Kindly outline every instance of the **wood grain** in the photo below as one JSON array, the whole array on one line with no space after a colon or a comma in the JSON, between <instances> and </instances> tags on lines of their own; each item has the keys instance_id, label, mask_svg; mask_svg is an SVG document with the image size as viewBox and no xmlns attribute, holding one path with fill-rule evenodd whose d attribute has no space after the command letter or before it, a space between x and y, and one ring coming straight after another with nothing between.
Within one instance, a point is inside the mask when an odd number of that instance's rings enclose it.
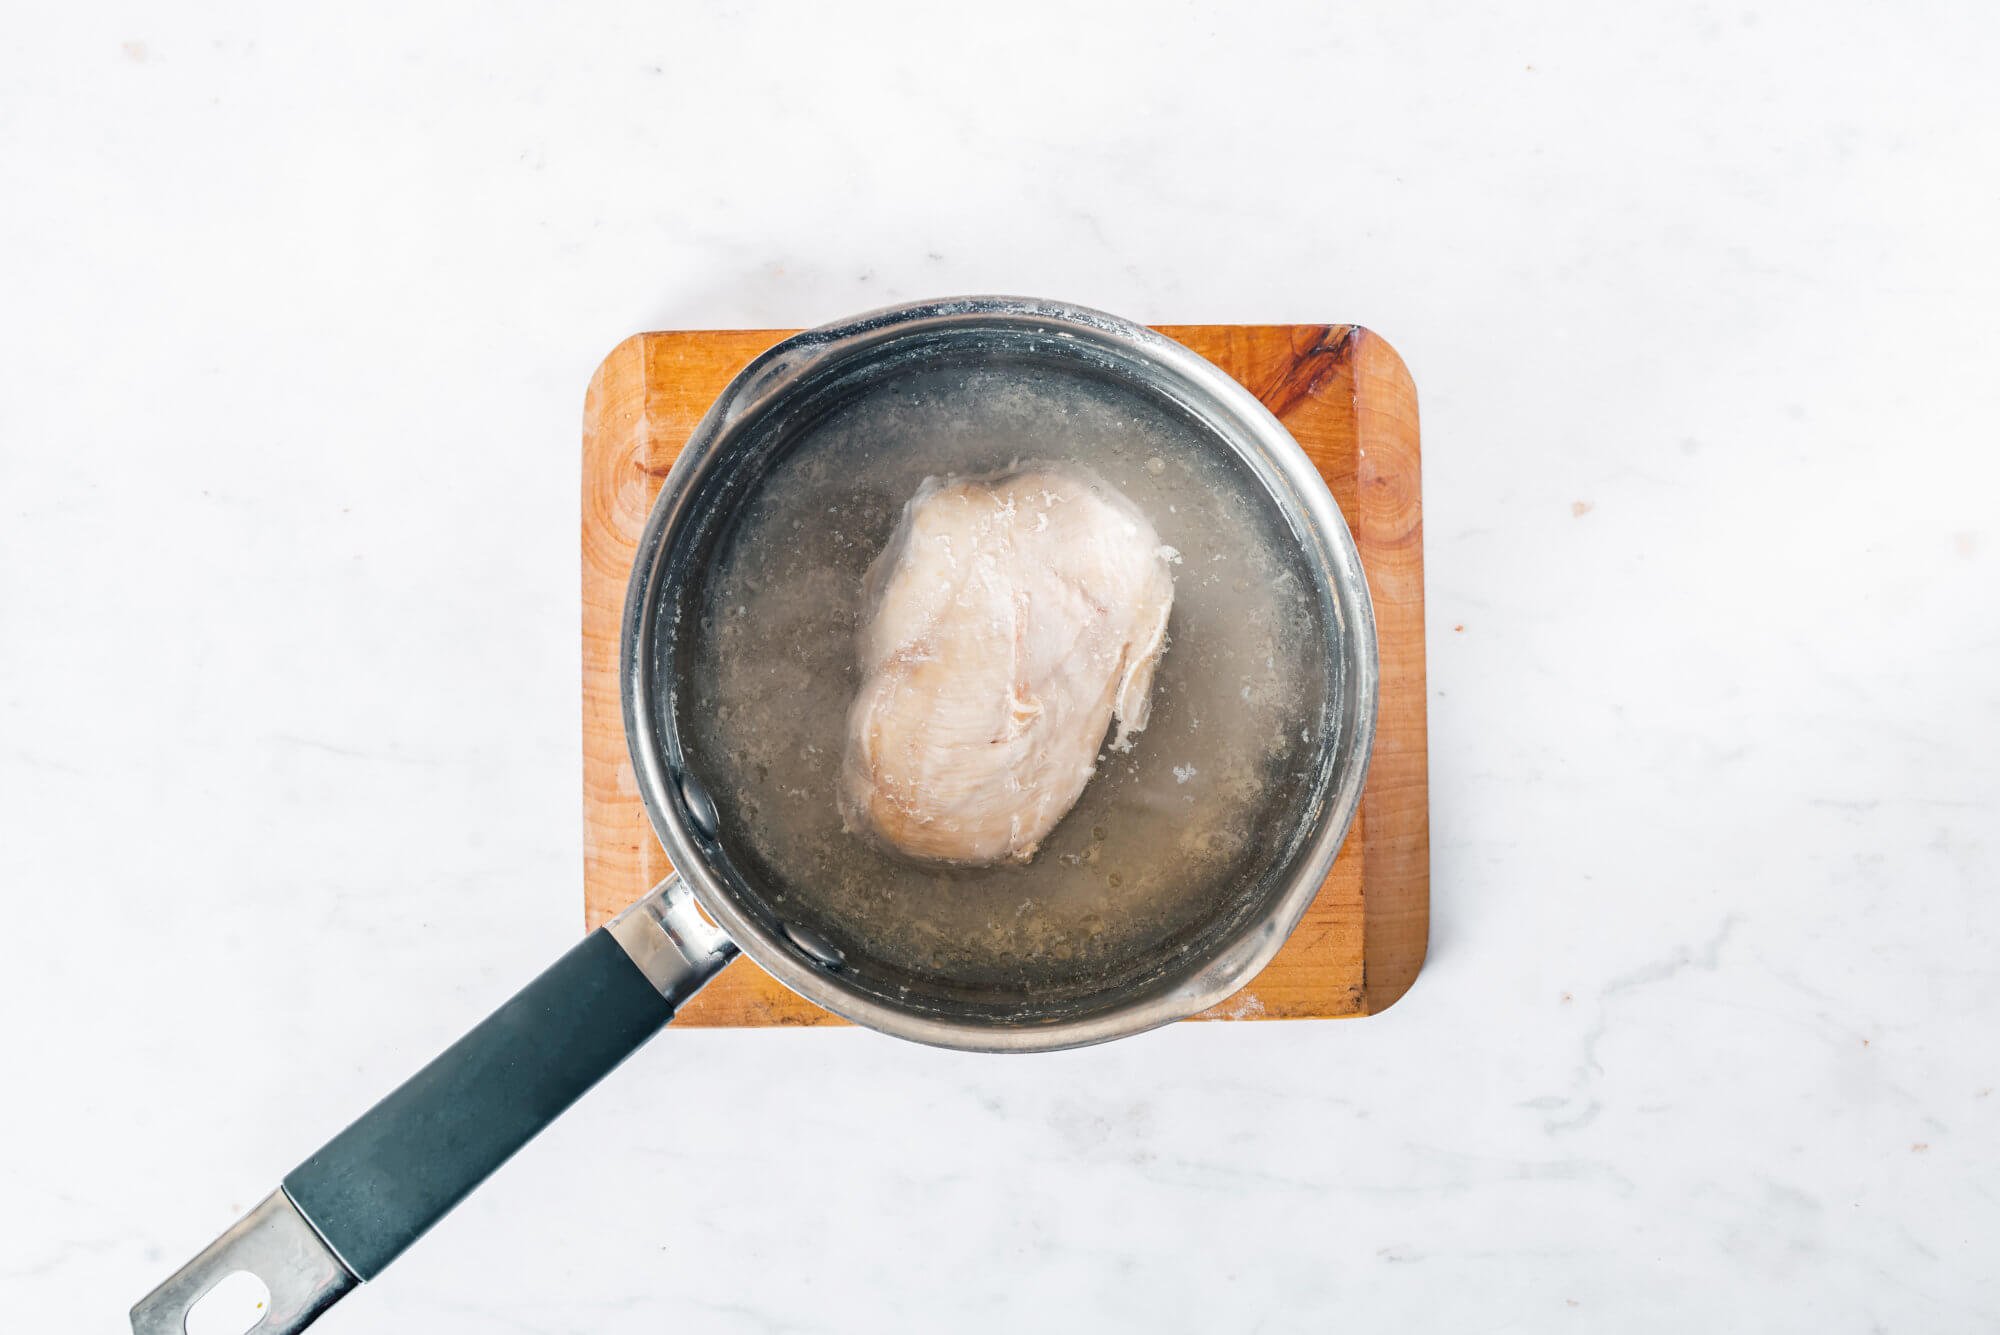
<instances>
[{"instance_id":1,"label":"wood grain","mask_svg":"<svg viewBox=\"0 0 2000 1335\"><path fill-rule=\"evenodd\" d=\"M1280 418L1319 468L1357 540L1376 610L1383 686L1377 740L1362 805L1342 852L1306 916L1274 961L1248 986L1198 1019L1329 1017L1375 1014L1407 992L1422 964L1428 935L1428 825L1419 431L1414 386L1401 360L1383 339L1357 326L1165 326L1161 329L1243 382ZM584 412L582 547L585 924L592 929L645 893L671 869L644 815L625 745L617 674L620 622L627 576L650 505L680 448L723 387L747 362L793 330L656 332L632 337L612 351L590 382ZM675 1025L742 1026L839 1024L838 1019L790 993L747 959L739 959L682 1011Z\"/></svg>"}]
</instances>

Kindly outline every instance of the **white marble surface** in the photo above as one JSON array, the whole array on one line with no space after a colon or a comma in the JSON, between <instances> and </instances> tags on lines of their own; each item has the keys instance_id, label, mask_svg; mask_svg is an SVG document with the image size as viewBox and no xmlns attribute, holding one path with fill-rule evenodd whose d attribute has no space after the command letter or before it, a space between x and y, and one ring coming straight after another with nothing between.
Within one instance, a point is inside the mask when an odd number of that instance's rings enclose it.
<instances>
[{"instance_id":1,"label":"white marble surface","mask_svg":"<svg viewBox=\"0 0 2000 1335\"><path fill-rule=\"evenodd\" d=\"M1368 1021L1185 1027L1097 1050L1023 1061L940 1054L859 1032L668 1033L325 1326L328 1331L741 1332L1218 1330L1979 1331L2000 1328L2000 841L2000 525L1998 123L1989 90L2000 20L1981 5L1089 7L570 5L533 14L403 3L336 7L45 5L12 16L0 52L0 1006L10 1075L0 1117L0 1327L114 1330L126 1306L257 1199L301 1156L549 959L579 928L576 488L580 393L601 354L640 328L812 323L897 299L983 289L1054 295L1153 320L1364 321L1401 348L1423 394L1429 565L1434 932L1428 968L1401 1006Z\"/></svg>"}]
</instances>

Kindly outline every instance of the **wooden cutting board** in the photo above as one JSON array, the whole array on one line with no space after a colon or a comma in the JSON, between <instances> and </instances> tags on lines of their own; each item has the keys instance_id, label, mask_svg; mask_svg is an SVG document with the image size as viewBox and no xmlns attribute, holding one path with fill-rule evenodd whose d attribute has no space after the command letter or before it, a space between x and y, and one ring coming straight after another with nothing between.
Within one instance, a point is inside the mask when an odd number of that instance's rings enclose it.
<instances>
[{"instance_id":1,"label":"wooden cutting board","mask_svg":"<svg viewBox=\"0 0 2000 1335\"><path fill-rule=\"evenodd\" d=\"M1278 957L1244 989L1196 1019L1236 1019L1359 1016L1381 1011L1401 997L1419 972L1427 946L1429 885L1425 675L1418 419L1414 386L1402 362L1385 341L1359 326L1165 326L1161 329L1243 382L1285 424L1322 473L1358 543L1378 619L1382 692L1375 750L1360 811L1319 895ZM795 330L662 332L636 335L615 348L591 379L584 411L582 540L585 925L593 929L645 894L671 870L641 805L623 734L618 671L620 623L628 574L652 501L680 449L727 382L750 360ZM678 1015L675 1026L837 1025L840 1020L786 990L747 958L737 959Z\"/></svg>"}]
</instances>

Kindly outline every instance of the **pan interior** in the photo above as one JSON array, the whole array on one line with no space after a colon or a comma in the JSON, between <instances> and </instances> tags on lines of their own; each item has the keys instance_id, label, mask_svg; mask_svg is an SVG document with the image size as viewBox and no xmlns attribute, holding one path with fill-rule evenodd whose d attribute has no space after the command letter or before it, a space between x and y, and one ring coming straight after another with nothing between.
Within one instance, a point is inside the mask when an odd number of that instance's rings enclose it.
<instances>
[{"instance_id":1,"label":"pan interior","mask_svg":"<svg viewBox=\"0 0 2000 1335\"><path fill-rule=\"evenodd\" d=\"M719 817L717 870L740 901L780 939L821 940L839 951L839 982L892 1005L932 1014L1022 1022L1071 1017L1183 971L1277 894L1330 781L1341 688L1330 598L1264 480L1189 407L1106 366L1088 351L997 329L983 337L906 341L806 384L737 425L728 468L703 482L701 514L670 558L678 566L656 680L672 681L668 751L708 789ZM835 795L847 711L859 683L854 651L863 573L924 477L993 472L1025 458L1086 464L1139 505L1180 558L1168 644L1155 681L1152 720L1126 754L1107 749L1081 798L1028 864L959 869L904 860L843 829Z\"/></svg>"}]
</instances>

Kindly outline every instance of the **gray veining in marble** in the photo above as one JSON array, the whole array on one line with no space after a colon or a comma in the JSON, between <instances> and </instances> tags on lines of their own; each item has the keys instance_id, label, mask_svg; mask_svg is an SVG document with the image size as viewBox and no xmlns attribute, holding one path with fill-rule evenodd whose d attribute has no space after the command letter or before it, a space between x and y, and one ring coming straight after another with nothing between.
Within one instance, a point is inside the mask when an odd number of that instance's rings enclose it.
<instances>
[{"instance_id":1,"label":"gray veining in marble","mask_svg":"<svg viewBox=\"0 0 2000 1335\"><path fill-rule=\"evenodd\" d=\"M1255 7L613 5L503 14L482 7L359 3L319 13L251 6L40 6L11 20L0 59L0 969L10 1089L0 1114L0 1326L103 1329L319 1143L552 957L579 929L576 438L583 385L604 351L643 327L808 324L903 298L986 289L1047 294L1157 321L1362 321L1412 365L1424 411L1434 889L1432 958L1409 998L1368 1022L1185 1026L1101 1049L1019 1061L952 1056L853 1032L667 1033L326 1325L328 1331L642 1333L690 1304L704 1335L900 1330L1985 1331L2000 1328L2000 842L2000 406L1993 10L1951 4Z\"/></svg>"}]
</instances>

